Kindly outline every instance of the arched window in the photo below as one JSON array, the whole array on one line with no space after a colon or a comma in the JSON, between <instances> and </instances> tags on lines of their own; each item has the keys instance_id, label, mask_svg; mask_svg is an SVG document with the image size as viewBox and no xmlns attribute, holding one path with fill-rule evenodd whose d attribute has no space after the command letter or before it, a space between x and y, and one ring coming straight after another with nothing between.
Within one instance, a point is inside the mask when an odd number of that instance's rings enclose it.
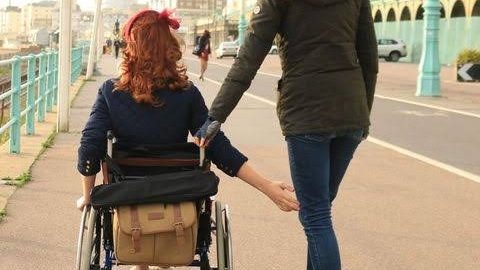
<instances>
[{"instance_id":1,"label":"arched window","mask_svg":"<svg viewBox=\"0 0 480 270\"><path fill-rule=\"evenodd\" d=\"M411 16L410 11L408 7L404 7L401 14L400 20L402 21L406 21L411 20Z\"/></svg>"},{"instance_id":2,"label":"arched window","mask_svg":"<svg viewBox=\"0 0 480 270\"><path fill-rule=\"evenodd\" d=\"M445 18L445 10L443 6L443 3L442 6L440 10L440 14L441 12L440 17L441 18Z\"/></svg>"},{"instance_id":3,"label":"arched window","mask_svg":"<svg viewBox=\"0 0 480 270\"><path fill-rule=\"evenodd\" d=\"M472 17L475 16L480 16L480 0L477 0L473 8L472 13Z\"/></svg>"},{"instance_id":4,"label":"arched window","mask_svg":"<svg viewBox=\"0 0 480 270\"><path fill-rule=\"evenodd\" d=\"M388 13L387 17L387 21L389 22L394 21L396 21L396 16L395 12L393 8L391 8Z\"/></svg>"},{"instance_id":5,"label":"arched window","mask_svg":"<svg viewBox=\"0 0 480 270\"><path fill-rule=\"evenodd\" d=\"M377 10L376 14L375 12L374 22L382 22L383 20L382 14L380 10Z\"/></svg>"},{"instance_id":6,"label":"arched window","mask_svg":"<svg viewBox=\"0 0 480 270\"><path fill-rule=\"evenodd\" d=\"M461 0L457 0L459 1L456 1L453 7L451 12L451 16L452 18L459 17L464 17L466 16L465 7L462 1Z\"/></svg>"},{"instance_id":7,"label":"arched window","mask_svg":"<svg viewBox=\"0 0 480 270\"><path fill-rule=\"evenodd\" d=\"M423 16L424 10L422 5L420 5L417 10L416 12L415 19L416 20L423 20Z\"/></svg>"}]
</instances>

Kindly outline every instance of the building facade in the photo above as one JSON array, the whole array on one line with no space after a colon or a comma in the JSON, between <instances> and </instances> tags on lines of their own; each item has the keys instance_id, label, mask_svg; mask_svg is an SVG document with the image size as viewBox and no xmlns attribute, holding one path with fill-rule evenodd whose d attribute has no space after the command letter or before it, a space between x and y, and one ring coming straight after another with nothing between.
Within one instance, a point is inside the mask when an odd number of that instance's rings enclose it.
<instances>
[{"instance_id":1,"label":"building facade","mask_svg":"<svg viewBox=\"0 0 480 270\"><path fill-rule=\"evenodd\" d=\"M7 6L7 7L0 9L0 33L3 39L11 40L15 40L21 31L21 26L22 22L21 17L21 8L12 6Z\"/></svg>"},{"instance_id":2,"label":"building facade","mask_svg":"<svg viewBox=\"0 0 480 270\"><path fill-rule=\"evenodd\" d=\"M33 30L37 29L44 28L50 29L52 25L52 14L58 1L44 1L40 2L30 3L22 7L22 33L29 33Z\"/></svg>"},{"instance_id":3,"label":"building facade","mask_svg":"<svg viewBox=\"0 0 480 270\"><path fill-rule=\"evenodd\" d=\"M376 32L378 38L396 38L401 39L407 44L408 55L406 61L418 63L420 61L423 39L423 29L424 25L423 16L424 11L421 0L399 1L401 0L371 0L372 8L372 15L374 19ZM439 47L440 51L440 59L442 64L454 64L458 53L465 49L480 49L480 0L440 0L442 7L441 11Z\"/></svg>"}]
</instances>

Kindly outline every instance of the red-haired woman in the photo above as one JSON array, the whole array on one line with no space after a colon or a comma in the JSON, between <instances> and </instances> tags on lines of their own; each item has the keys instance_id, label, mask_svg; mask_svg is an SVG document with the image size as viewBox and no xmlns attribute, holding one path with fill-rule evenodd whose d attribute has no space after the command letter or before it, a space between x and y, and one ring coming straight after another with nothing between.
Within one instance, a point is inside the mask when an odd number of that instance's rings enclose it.
<instances>
[{"instance_id":1,"label":"red-haired woman","mask_svg":"<svg viewBox=\"0 0 480 270\"><path fill-rule=\"evenodd\" d=\"M132 17L124 28L124 37L127 43L124 53L120 78L106 81L100 88L89 119L82 133L81 143L78 153L78 170L83 176L83 201L80 201L79 209L89 204L91 191L95 182L95 176L100 170L100 163L106 152L107 130L113 130L119 144L170 144L187 142L188 133L195 134L207 116L208 111L200 91L187 79L185 67L179 63L182 56L178 41L171 32L170 28L178 29L179 22L170 17L171 13L166 11L160 13L152 10L145 10ZM283 211L299 210L298 203L291 193L293 189L290 185L265 179L249 166L246 157L232 145L223 133L219 132L215 139L211 141L206 151L207 155L219 169L231 176L236 176L259 190L269 197ZM147 269L147 266L137 266L136 269Z\"/></svg>"}]
</instances>

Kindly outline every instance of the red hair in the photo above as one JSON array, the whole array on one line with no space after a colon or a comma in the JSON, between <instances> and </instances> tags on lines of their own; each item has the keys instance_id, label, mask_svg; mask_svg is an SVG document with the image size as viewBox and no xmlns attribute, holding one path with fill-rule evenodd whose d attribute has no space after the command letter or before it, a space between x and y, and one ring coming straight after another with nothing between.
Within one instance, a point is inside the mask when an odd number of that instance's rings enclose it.
<instances>
[{"instance_id":1,"label":"red hair","mask_svg":"<svg viewBox=\"0 0 480 270\"><path fill-rule=\"evenodd\" d=\"M130 19L123 31L129 30L123 34L127 43L124 52L123 61L121 65L121 74L120 79L116 84L116 90L130 92L132 96L137 103L144 103L156 106L161 106L162 102L156 99L152 92L159 89L168 89L174 91L184 90L189 84L185 66L178 62L182 59L182 54L178 40L170 30L170 21L155 10L147 10L139 13Z\"/></svg>"}]
</instances>

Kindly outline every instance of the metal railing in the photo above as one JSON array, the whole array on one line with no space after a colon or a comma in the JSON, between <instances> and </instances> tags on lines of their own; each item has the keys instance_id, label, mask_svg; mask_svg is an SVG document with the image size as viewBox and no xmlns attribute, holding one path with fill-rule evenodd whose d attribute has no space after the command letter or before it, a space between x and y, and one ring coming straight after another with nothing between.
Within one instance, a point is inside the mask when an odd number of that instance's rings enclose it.
<instances>
[{"instance_id":1,"label":"metal railing","mask_svg":"<svg viewBox=\"0 0 480 270\"><path fill-rule=\"evenodd\" d=\"M9 104L10 117L9 121L4 124L0 123L0 138L9 129L10 153L20 153L21 126L25 120L26 135L31 135L35 134L35 117L40 122L44 122L46 113L52 111L53 106L57 104L58 82L58 52L54 51L49 51L35 55L31 54L23 57L15 56L9 60L0 60L0 66L11 66L11 72L10 89L0 94L0 103L5 104L5 99L10 98ZM83 67L83 55L84 47L72 48L71 69L71 83L75 82L81 74ZM26 62L27 66L27 80L22 82L22 72L21 65Z\"/></svg>"}]
</instances>

